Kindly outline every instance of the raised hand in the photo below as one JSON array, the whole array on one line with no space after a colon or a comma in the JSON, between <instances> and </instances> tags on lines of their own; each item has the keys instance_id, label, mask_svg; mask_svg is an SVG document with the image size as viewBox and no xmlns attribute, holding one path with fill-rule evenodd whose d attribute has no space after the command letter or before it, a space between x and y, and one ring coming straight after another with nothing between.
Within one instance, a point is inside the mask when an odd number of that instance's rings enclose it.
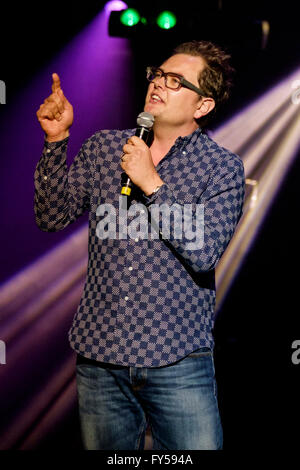
<instances>
[{"instance_id":1,"label":"raised hand","mask_svg":"<svg viewBox=\"0 0 300 470\"><path fill-rule=\"evenodd\" d=\"M69 129L73 122L73 107L66 98L61 87L60 79L57 73L53 73L52 76L53 81L52 84L52 94L44 100L44 102L40 107L36 114L42 128L46 135L46 140L50 141L50 142L62 140L69 135Z\"/></svg>"}]
</instances>

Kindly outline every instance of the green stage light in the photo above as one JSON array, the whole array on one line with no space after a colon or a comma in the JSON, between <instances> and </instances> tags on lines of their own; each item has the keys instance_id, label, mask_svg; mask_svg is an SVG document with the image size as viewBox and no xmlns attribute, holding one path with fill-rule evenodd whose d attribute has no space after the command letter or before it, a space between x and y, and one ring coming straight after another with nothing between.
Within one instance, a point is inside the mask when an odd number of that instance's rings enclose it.
<instances>
[{"instance_id":1,"label":"green stage light","mask_svg":"<svg viewBox=\"0 0 300 470\"><path fill-rule=\"evenodd\" d=\"M160 13L158 17L157 18L157 23L160 28L165 29L170 29L176 25L177 21L176 17L172 12L168 11L163 11L165 12Z\"/></svg>"},{"instance_id":2,"label":"green stage light","mask_svg":"<svg viewBox=\"0 0 300 470\"><path fill-rule=\"evenodd\" d=\"M120 19L121 23L126 26L133 26L137 24L140 20L140 16L137 10L131 8L124 10L121 14Z\"/></svg>"}]
</instances>

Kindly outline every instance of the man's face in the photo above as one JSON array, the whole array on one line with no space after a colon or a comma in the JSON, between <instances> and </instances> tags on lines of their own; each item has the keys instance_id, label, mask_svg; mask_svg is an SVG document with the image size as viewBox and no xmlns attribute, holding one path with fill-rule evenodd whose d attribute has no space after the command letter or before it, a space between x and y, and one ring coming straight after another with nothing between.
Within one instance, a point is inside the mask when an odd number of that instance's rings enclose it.
<instances>
[{"instance_id":1,"label":"man's face","mask_svg":"<svg viewBox=\"0 0 300 470\"><path fill-rule=\"evenodd\" d=\"M182 86L178 91L170 89L166 87L164 77L162 77L150 83L148 89L145 101L144 111L151 113L154 116L156 124L173 125L178 127L183 126L195 126L195 118L201 117L198 110L201 97L195 92ZM197 57L184 54L176 54L164 62L160 67L165 72L173 72L181 75L187 80L198 87L198 75L205 67L205 62L201 57Z\"/></svg>"}]
</instances>

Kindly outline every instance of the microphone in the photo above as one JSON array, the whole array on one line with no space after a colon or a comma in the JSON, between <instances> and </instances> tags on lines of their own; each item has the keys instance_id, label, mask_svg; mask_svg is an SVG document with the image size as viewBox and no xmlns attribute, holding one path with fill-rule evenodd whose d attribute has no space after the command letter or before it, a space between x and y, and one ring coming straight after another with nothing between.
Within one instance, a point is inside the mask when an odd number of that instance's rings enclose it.
<instances>
[{"instance_id":1,"label":"microphone","mask_svg":"<svg viewBox=\"0 0 300 470\"><path fill-rule=\"evenodd\" d=\"M135 136L140 138L146 143L147 143L149 135L154 123L154 116L147 112L143 112L138 115L137 120L137 124L138 126L136 130ZM123 195L130 196L132 188L132 183L130 179L126 173L122 173L122 183L121 194Z\"/></svg>"}]
</instances>

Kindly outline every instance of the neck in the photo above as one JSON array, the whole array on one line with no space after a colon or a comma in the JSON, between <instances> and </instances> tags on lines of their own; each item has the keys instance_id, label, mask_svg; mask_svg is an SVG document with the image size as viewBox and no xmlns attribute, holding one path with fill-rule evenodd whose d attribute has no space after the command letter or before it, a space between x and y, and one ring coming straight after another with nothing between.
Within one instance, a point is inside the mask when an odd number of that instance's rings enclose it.
<instances>
[{"instance_id":1,"label":"neck","mask_svg":"<svg viewBox=\"0 0 300 470\"><path fill-rule=\"evenodd\" d=\"M156 145L163 148L168 147L170 148L175 142L178 137L184 137L190 134L195 131L198 127L196 123L189 125L178 127L170 126L159 123L154 123L153 131L154 133L154 141Z\"/></svg>"},{"instance_id":2,"label":"neck","mask_svg":"<svg viewBox=\"0 0 300 470\"><path fill-rule=\"evenodd\" d=\"M153 128L153 132L154 136L151 146L152 159L154 164L157 165L162 158L166 155L175 142L178 137L183 137L190 134L195 131L198 127L197 125L184 128L178 128L163 126L160 124L156 123Z\"/></svg>"}]
</instances>

